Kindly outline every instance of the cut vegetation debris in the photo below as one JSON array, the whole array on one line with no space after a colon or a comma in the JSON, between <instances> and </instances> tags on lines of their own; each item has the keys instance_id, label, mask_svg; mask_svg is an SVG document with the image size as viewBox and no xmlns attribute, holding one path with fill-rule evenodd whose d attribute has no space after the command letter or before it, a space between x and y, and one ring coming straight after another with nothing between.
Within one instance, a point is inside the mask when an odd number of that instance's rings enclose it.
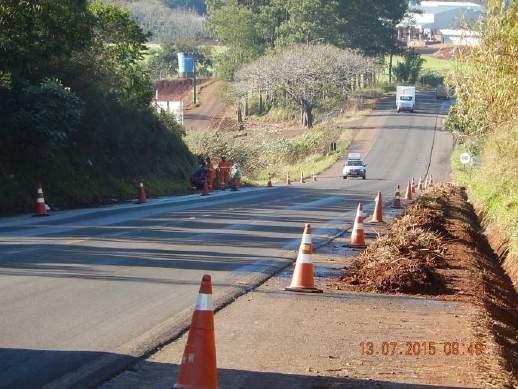
<instances>
[{"instance_id":1,"label":"cut vegetation debris","mask_svg":"<svg viewBox=\"0 0 518 389\"><path fill-rule=\"evenodd\" d=\"M498 364L509 373L504 377L493 371L487 371L487 382L492 382L497 387L518 387L518 346L518 297L510 279L504 271L481 230L475 211L466 198L464 189L449 184L437 186L426 191L408 207L404 215L400 217L388 228L387 233L379 238L356 259L353 265L334 285L337 289L344 289L384 293L402 293L439 296L440 298L471 303L480 309L479 319L474 325L481 334L489 334L498 344L488 357L497 359Z\"/></svg>"}]
</instances>

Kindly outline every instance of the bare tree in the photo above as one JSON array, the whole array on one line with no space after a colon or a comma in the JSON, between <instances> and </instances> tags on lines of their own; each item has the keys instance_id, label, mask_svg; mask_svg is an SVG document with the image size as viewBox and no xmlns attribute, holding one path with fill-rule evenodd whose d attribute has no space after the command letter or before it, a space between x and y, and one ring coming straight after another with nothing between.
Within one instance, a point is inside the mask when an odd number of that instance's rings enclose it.
<instances>
[{"instance_id":1,"label":"bare tree","mask_svg":"<svg viewBox=\"0 0 518 389\"><path fill-rule=\"evenodd\" d=\"M361 55L351 50L343 50L330 45L297 45L281 50L271 55L264 56L249 64L245 65L237 72L234 87L236 94L241 95L246 92L275 94L280 93L285 95L299 106L301 110L301 119L304 126L313 127L313 109L324 96L347 96L353 82L362 75L370 75L375 73L379 67L375 60Z\"/></svg>"}]
</instances>

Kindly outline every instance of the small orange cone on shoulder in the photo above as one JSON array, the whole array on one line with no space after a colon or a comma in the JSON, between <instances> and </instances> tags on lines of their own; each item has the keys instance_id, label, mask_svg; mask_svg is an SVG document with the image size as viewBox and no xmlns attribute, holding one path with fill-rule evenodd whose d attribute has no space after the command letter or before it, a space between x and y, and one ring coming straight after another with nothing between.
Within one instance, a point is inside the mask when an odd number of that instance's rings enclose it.
<instances>
[{"instance_id":1,"label":"small orange cone on shoulder","mask_svg":"<svg viewBox=\"0 0 518 389\"><path fill-rule=\"evenodd\" d=\"M427 184L431 187L433 187L434 183L433 182L433 177L431 174L429 177L429 184Z\"/></svg>"},{"instance_id":2,"label":"small orange cone on shoulder","mask_svg":"<svg viewBox=\"0 0 518 389\"><path fill-rule=\"evenodd\" d=\"M424 190L424 186L423 181L421 176L420 175L418 183L418 187L419 191L423 191Z\"/></svg>"},{"instance_id":3,"label":"small orange cone on shoulder","mask_svg":"<svg viewBox=\"0 0 518 389\"><path fill-rule=\"evenodd\" d=\"M144 184L141 182L140 181L138 192L138 201L137 201L139 204L147 202L146 201L146 195L144 187Z\"/></svg>"},{"instance_id":4,"label":"small orange cone on shoulder","mask_svg":"<svg viewBox=\"0 0 518 389\"><path fill-rule=\"evenodd\" d=\"M287 185L291 185L292 184L289 173L287 173L287 177L286 181Z\"/></svg>"},{"instance_id":5,"label":"small orange cone on shoulder","mask_svg":"<svg viewBox=\"0 0 518 389\"><path fill-rule=\"evenodd\" d=\"M375 208L371 221L372 222L376 223L383 222L383 211L382 196L381 192L378 192L376 197L375 200Z\"/></svg>"},{"instance_id":6,"label":"small orange cone on shoulder","mask_svg":"<svg viewBox=\"0 0 518 389\"><path fill-rule=\"evenodd\" d=\"M410 180L409 180L407 185L405 197L406 200L412 200L412 189Z\"/></svg>"},{"instance_id":7,"label":"small orange cone on shoulder","mask_svg":"<svg viewBox=\"0 0 518 389\"><path fill-rule=\"evenodd\" d=\"M413 194L416 193L416 187L414 179L414 177L412 177L411 180L411 190Z\"/></svg>"},{"instance_id":8,"label":"small orange cone on shoulder","mask_svg":"<svg viewBox=\"0 0 518 389\"><path fill-rule=\"evenodd\" d=\"M269 174L268 177L267 187L272 187L273 185L272 186L271 174Z\"/></svg>"},{"instance_id":9,"label":"small orange cone on shoulder","mask_svg":"<svg viewBox=\"0 0 518 389\"><path fill-rule=\"evenodd\" d=\"M357 211L354 223L350 241L349 240L348 246L353 247L362 248L366 247L365 238L364 227L363 220L364 222L363 207L362 202L358 203Z\"/></svg>"},{"instance_id":10,"label":"small orange cone on shoulder","mask_svg":"<svg viewBox=\"0 0 518 389\"><path fill-rule=\"evenodd\" d=\"M204 275L202 279L196 305L193 314L190 328L176 384L175 383L174 388L196 389L218 389L217 378L216 355L214 328L214 318L212 302L212 285L210 275Z\"/></svg>"},{"instance_id":11,"label":"small orange cone on shoulder","mask_svg":"<svg viewBox=\"0 0 518 389\"><path fill-rule=\"evenodd\" d=\"M300 182L301 184L305 184L305 181L303 173L301 170L300 178Z\"/></svg>"},{"instance_id":12,"label":"small orange cone on shoulder","mask_svg":"<svg viewBox=\"0 0 518 389\"><path fill-rule=\"evenodd\" d=\"M299 292L320 293L324 292L314 286L313 266L311 258L313 250L311 234L311 228L310 224L306 224L305 227L294 270L290 286L284 289L288 291Z\"/></svg>"},{"instance_id":13,"label":"small orange cone on shoulder","mask_svg":"<svg viewBox=\"0 0 518 389\"><path fill-rule=\"evenodd\" d=\"M396 188L394 198L392 204L392 208L397 209L398 209L402 208L401 203L400 185L398 184Z\"/></svg>"},{"instance_id":14,"label":"small orange cone on shoulder","mask_svg":"<svg viewBox=\"0 0 518 389\"><path fill-rule=\"evenodd\" d=\"M43 190L41 184L40 184L37 190L37 195L35 208L35 212L33 216L50 216L47 212L47 208L44 197Z\"/></svg>"}]
</instances>

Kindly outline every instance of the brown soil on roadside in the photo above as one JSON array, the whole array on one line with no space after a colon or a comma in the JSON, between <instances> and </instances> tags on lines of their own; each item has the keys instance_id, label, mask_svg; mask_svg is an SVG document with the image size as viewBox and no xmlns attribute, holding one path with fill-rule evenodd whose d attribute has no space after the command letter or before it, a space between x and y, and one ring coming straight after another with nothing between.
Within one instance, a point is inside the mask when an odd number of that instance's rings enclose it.
<instances>
[{"instance_id":1,"label":"brown soil on roadside","mask_svg":"<svg viewBox=\"0 0 518 389\"><path fill-rule=\"evenodd\" d=\"M509 278L504 271L482 232L476 215L463 190L451 185L442 185L428 190L409 206L404 216L400 218L388 229L387 234L380 238L358 257L351 268L335 282L337 289L390 293L402 293L432 295L444 300L461 301L474 304L480 311L473 325L478 333L485 336L489 335L495 340L489 346L498 360L498 364L510 373L505 377L483 363L479 366L485 373L488 381L499 387L512 387L518 384L518 297Z\"/></svg>"}]
</instances>

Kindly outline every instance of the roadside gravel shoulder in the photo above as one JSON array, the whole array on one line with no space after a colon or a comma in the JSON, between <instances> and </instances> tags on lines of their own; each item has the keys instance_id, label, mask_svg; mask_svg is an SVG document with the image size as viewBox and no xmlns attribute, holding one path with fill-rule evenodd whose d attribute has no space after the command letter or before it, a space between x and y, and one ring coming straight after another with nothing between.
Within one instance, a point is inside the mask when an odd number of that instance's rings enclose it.
<instances>
[{"instance_id":1,"label":"roadside gravel shoulder","mask_svg":"<svg viewBox=\"0 0 518 389\"><path fill-rule=\"evenodd\" d=\"M289 283L291 268L277 275L255 290L239 298L233 303L217 313L215 319L219 382L220 388L362 388L425 388L431 385L443 387L485 387L479 368L481 356L467 353L468 344L480 342L483 335L472 325L480 319L481 311L477 306L463 302L441 300L419 296L369 294L339 290L334 282L342 269L350 267L356 254L343 247L343 237L320 249L313 256L317 286L324 289L323 295L309 295L285 292L281 289ZM103 386L103 388L169 388L174 384L186 337L184 336ZM387 227L366 223L368 237L373 239ZM451 348L454 343L463 344L462 354L452 355ZM424 351L432 343L435 353Z\"/></svg>"}]
</instances>

